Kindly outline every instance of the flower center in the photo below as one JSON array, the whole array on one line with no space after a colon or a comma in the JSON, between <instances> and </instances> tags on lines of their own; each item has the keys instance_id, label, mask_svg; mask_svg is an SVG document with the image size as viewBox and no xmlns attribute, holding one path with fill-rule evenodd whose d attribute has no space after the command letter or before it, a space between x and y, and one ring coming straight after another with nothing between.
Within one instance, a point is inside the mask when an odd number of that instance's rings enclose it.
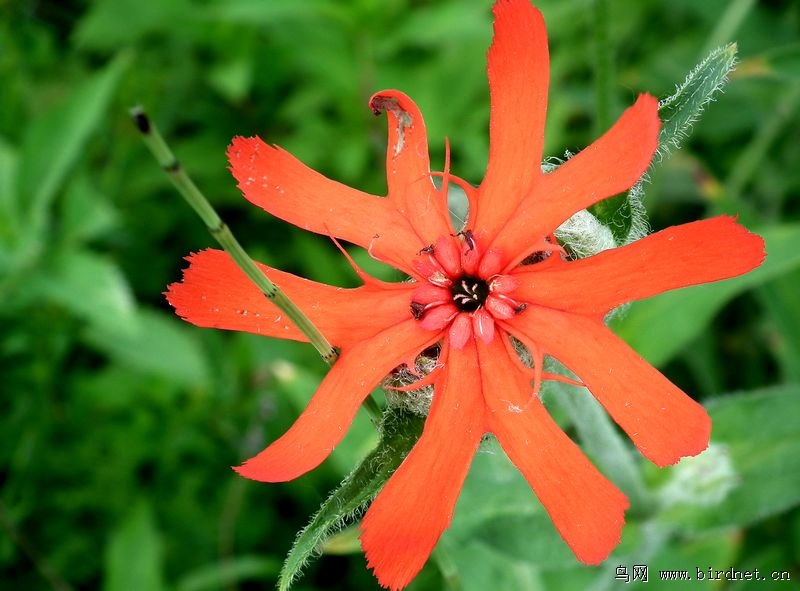
<instances>
[{"instance_id":1,"label":"flower center","mask_svg":"<svg viewBox=\"0 0 800 591\"><path fill-rule=\"evenodd\" d=\"M483 250L479 240L472 231L468 230L456 236L445 236L420 251L419 258L413 261L413 266L422 280L412 294L410 309L412 315L424 329L438 331L447 329L450 344L460 350L473 335L488 343L493 339L496 322L509 320L526 309L527 304L511 298L519 283L514 276L502 273L502 254L491 249Z\"/></svg>"},{"instance_id":2,"label":"flower center","mask_svg":"<svg viewBox=\"0 0 800 591\"><path fill-rule=\"evenodd\" d=\"M450 289L455 306L462 312L474 312L484 305L490 293L490 288L486 281L479 278L464 275L452 285Z\"/></svg>"}]
</instances>

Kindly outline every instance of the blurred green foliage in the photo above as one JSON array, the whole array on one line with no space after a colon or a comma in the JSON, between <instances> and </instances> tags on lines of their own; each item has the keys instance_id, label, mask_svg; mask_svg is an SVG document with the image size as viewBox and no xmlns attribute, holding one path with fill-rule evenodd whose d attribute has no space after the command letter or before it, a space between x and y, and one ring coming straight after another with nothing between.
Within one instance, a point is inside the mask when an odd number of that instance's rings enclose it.
<instances>
[{"instance_id":1,"label":"blurred green foliage","mask_svg":"<svg viewBox=\"0 0 800 591\"><path fill-rule=\"evenodd\" d=\"M271 588L296 531L376 439L363 415L333 457L315 472L284 486L243 481L229 469L281 434L304 405L325 369L309 347L193 328L173 316L161 293L180 276L182 255L212 245L202 225L175 194L126 119L129 106L144 104L193 176L253 255L264 262L328 283L353 286L357 278L327 239L301 233L245 203L227 171L224 151L232 135L261 135L332 178L368 191L384 191L385 120L374 118L365 104L371 92L399 88L415 98L427 117L434 169L442 167L445 135L452 144L452 171L476 184L482 178L487 155L488 93L483 65L491 34L490 1L442 0L205 0L0 1L0 542L0 589L202 590ZM791 0L541 0L550 35L552 71L546 152L556 156L585 146L642 91L666 97L710 48L737 40L741 62L729 85L696 125L689 142L654 171L645 198L654 229L726 211L769 238L770 266L737 283L690 290L634 305L617 327L676 383L708 404L715 419L714 440L726 449L736 475L734 492L710 511L658 496L683 467L658 472L642 465L651 495L649 506L633 506L622 546L602 568L577 567L531 494L497 454L479 454L452 528L413 588L442 589L442 572L468 589L612 588L615 566L645 563L683 569L727 567L790 570L793 580L780 588L800 589L800 484L797 479L800 348L798 244L800 204L800 4ZM296 589L377 589L359 554L327 557L309 567ZM604 55L612 66L609 100L596 100L595 65ZM598 51L593 30L598 3L607 9L605 43ZM373 270L362 252L356 259Z\"/></svg>"}]
</instances>

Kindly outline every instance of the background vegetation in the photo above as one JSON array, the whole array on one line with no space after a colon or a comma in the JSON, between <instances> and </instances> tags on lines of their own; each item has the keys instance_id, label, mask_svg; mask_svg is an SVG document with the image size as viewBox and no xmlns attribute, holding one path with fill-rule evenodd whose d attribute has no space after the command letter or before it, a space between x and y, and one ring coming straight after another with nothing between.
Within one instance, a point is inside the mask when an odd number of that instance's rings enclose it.
<instances>
[{"instance_id":1,"label":"background vegetation","mask_svg":"<svg viewBox=\"0 0 800 591\"><path fill-rule=\"evenodd\" d=\"M419 102L428 123L434 167L441 169L445 136L453 145L453 172L477 184L483 176L487 154L488 93L484 65L491 32L490 0L310 0L0 1L0 555L0 589L196 591L271 588L296 531L375 439L365 416L324 466L291 484L265 485L242 480L229 469L281 434L299 413L325 369L310 347L192 327L174 316L162 295L167 284L180 279L183 255L212 245L202 225L179 199L138 138L126 114L135 103L145 105L188 169L255 258L317 280L351 286L356 278L329 241L298 231L244 202L226 168L225 148L233 135L261 135L336 180L373 192L384 191L385 122L366 109L371 92L398 87ZM605 588L623 584L614 578L616 566L649 563L652 589L656 567L781 570L792 574L779 588L800 589L800 335L798 221L800 206L800 4L791 0L607 0L606 20L591 0L541 0L550 35L552 68L546 152L554 156L586 145L642 91L664 97L711 48L738 40L741 63L729 85L694 128L690 142L655 171L645 199L654 229L727 211L768 238L769 266L741 282L692 290L632 307L617 328L675 382L709 405L714 416L718 461L660 472L642 464L648 503L634 505L622 546L603 567L586 569L575 564L529 492L496 454L480 455L440 554L414 583L413 589L443 589L442 571L467 589ZM359 554L327 555L310 567L296 589L378 589ZM594 73L598 59L614 65L609 89L598 93ZM748 583L716 584L707 588L748 588Z\"/></svg>"}]
</instances>

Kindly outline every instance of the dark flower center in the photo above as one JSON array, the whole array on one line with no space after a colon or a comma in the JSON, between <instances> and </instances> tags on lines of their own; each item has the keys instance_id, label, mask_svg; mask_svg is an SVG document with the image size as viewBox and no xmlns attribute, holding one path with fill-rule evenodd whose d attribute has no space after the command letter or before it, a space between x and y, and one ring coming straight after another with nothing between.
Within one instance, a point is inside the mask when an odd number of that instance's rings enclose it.
<instances>
[{"instance_id":1,"label":"dark flower center","mask_svg":"<svg viewBox=\"0 0 800 591\"><path fill-rule=\"evenodd\" d=\"M478 310L485 302L490 293L489 285L484 280L464 275L460 279L455 280L451 288L451 292L454 304L461 312L472 312Z\"/></svg>"}]
</instances>

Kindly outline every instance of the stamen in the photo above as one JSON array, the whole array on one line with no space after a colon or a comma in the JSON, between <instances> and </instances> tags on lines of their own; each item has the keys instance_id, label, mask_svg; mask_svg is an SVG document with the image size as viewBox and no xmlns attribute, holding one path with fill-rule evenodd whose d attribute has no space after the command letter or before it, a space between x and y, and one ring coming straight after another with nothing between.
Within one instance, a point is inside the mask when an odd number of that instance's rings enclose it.
<instances>
[{"instance_id":1,"label":"stamen","mask_svg":"<svg viewBox=\"0 0 800 591\"><path fill-rule=\"evenodd\" d=\"M458 236L462 236L464 239L464 243L469 251L473 251L476 247L476 243L474 235L472 230L468 229L455 234Z\"/></svg>"},{"instance_id":2,"label":"stamen","mask_svg":"<svg viewBox=\"0 0 800 591\"><path fill-rule=\"evenodd\" d=\"M417 320L421 319L426 309L426 305L412 300L410 307L411 307L412 316Z\"/></svg>"}]
</instances>

